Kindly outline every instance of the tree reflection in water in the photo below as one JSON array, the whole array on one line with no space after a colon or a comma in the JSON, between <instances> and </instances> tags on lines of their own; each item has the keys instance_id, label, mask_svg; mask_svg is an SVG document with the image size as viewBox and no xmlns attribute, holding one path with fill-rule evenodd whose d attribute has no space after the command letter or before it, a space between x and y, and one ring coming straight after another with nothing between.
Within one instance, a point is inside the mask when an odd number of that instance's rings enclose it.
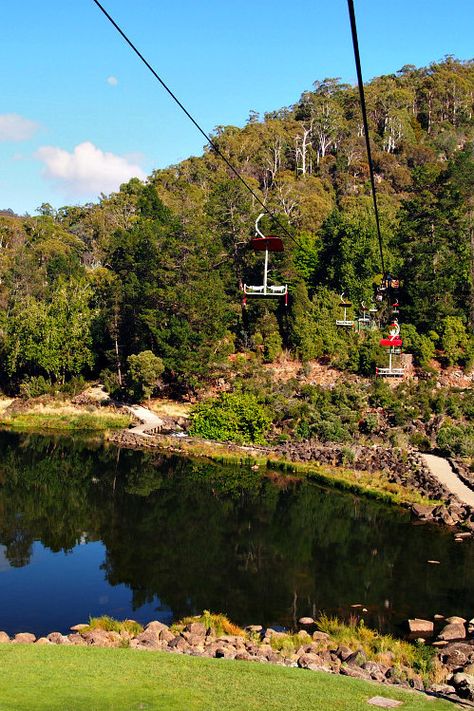
<instances>
[{"instance_id":1,"label":"tree reflection in water","mask_svg":"<svg viewBox=\"0 0 474 711\"><path fill-rule=\"evenodd\" d=\"M104 545L104 571L109 585L127 584L131 591L130 613L157 598L178 617L206 609L226 612L235 622L290 625L301 615L323 611L348 617L355 602L368 607L367 623L388 631L407 616L430 616L437 612L472 616L470 601L474 579L473 544L455 544L450 530L410 524L408 513L368 500L318 487L314 483L286 478L270 478L251 470L147 452L121 451L94 441L1 433L2 460L0 466L0 543L3 547L3 559L14 567L28 566L33 542L38 540L53 552L72 552L79 541L102 541ZM429 558L442 561L440 566L427 565Z\"/></svg>"}]
</instances>

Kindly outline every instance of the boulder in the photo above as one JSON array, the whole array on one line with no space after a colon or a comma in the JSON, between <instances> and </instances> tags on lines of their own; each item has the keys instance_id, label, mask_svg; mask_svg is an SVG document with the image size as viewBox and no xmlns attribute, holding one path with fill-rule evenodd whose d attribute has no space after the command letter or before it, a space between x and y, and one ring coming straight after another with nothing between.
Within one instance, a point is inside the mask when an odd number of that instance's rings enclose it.
<instances>
[{"instance_id":1,"label":"boulder","mask_svg":"<svg viewBox=\"0 0 474 711\"><path fill-rule=\"evenodd\" d=\"M314 641L323 642L327 642L330 640L330 636L326 633L320 631L316 631L312 633L312 638Z\"/></svg>"},{"instance_id":2,"label":"boulder","mask_svg":"<svg viewBox=\"0 0 474 711\"><path fill-rule=\"evenodd\" d=\"M298 667L306 669L315 670L321 669L323 665L323 661L319 655L312 653L305 653L298 658L297 663Z\"/></svg>"},{"instance_id":3,"label":"boulder","mask_svg":"<svg viewBox=\"0 0 474 711\"><path fill-rule=\"evenodd\" d=\"M456 690L458 696L463 699L467 699L474 702L474 677L468 674L462 673L455 673L452 679L452 683Z\"/></svg>"},{"instance_id":4,"label":"boulder","mask_svg":"<svg viewBox=\"0 0 474 711\"><path fill-rule=\"evenodd\" d=\"M245 628L245 629L248 633L253 634L258 634L262 632L263 628L261 625L250 625Z\"/></svg>"},{"instance_id":5,"label":"boulder","mask_svg":"<svg viewBox=\"0 0 474 711\"><path fill-rule=\"evenodd\" d=\"M84 630L89 628L89 625L87 624L81 623L70 627L70 630L73 632L80 632Z\"/></svg>"},{"instance_id":6,"label":"boulder","mask_svg":"<svg viewBox=\"0 0 474 711\"><path fill-rule=\"evenodd\" d=\"M451 694L455 694L456 692L454 687L448 684L433 684L429 687L429 691L430 691L436 694L447 695Z\"/></svg>"},{"instance_id":7,"label":"boulder","mask_svg":"<svg viewBox=\"0 0 474 711\"><path fill-rule=\"evenodd\" d=\"M75 633L73 634L68 635L68 638L71 644L78 646L85 646L87 643L85 639L79 634Z\"/></svg>"},{"instance_id":8,"label":"boulder","mask_svg":"<svg viewBox=\"0 0 474 711\"><path fill-rule=\"evenodd\" d=\"M174 651L178 652L182 652L190 647L189 646L185 639L179 635L172 639L168 644L168 648Z\"/></svg>"},{"instance_id":9,"label":"boulder","mask_svg":"<svg viewBox=\"0 0 474 711\"><path fill-rule=\"evenodd\" d=\"M337 658L338 657L344 662L352 655L354 654L354 651L347 646L345 645L339 645L339 646L336 651Z\"/></svg>"},{"instance_id":10,"label":"boulder","mask_svg":"<svg viewBox=\"0 0 474 711\"><path fill-rule=\"evenodd\" d=\"M438 639L442 641L448 641L462 639L466 638L466 630L464 624L452 623L448 623L442 630L438 636Z\"/></svg>"},{"instance_id":11,"label":"boulder","mask_svg":"<svg viewBox=\"0 0 474 711\"><path fill-rule=\"evenodd\" d=\"M458 668L463 667L471 661L474 655L474 647L465 642L460 642L454 643L447 644L443 650L439 652L439 657L444 666L451 670Z\"/></svg>"},{"instance_id":12,"label":"boulder","mask_svg":"<svg viewBox=\"0 0 474 711\"><path fill-rule=\"evenodd\" d=\"M5 632L4 631L0 631L0 643L6 643L10 642L10 638L8 634Z\"/></svg>"},{"instance_id":13,"label":"boulder","mask_svg":"<svg viewBox=\"0 0 474 711\"><path fill-rule=\"evenodd\" d=\"M98 629L88 632L87 632L82 635L88 646L111 647L119 646L121 641L120 635L115 632L110 632Z\"/></svg>"},{"instance_id":14,"label":"boulder","mask_svg":"<svg viewBox=\"0 0 474 711\"><path fill-rule=\"evenodd\" d=\"M35 642L37 637L33 634L29 633L19 633L14 636L13 642L18 643L27 644L31 644Z\"/></svg>"},{"instance_id":15,"label":"boulder","mask_svg":"<svg viewBox=\"0 0 474 711\"><path fill-rule=\"evenodd\" d=\"M366 670L356 666L343 664L340 669L340 674L345 676L349 676L349 677L358 679L369 680L371 677L370 673Z\"/></svg>"},{"instance_id":16,"label":"boulder","mask_svg":"<svg viewBox=\"0 0 474 711\"><path fill-rule=\"evenodd\" d=\"M370 674L371 679L376 680L374 681L382 682L385 677L386 671L387 671L387 667L379 665L379 664L373 661L366 661L361 667Z\"/></svg>"},{"instance_id":17,"label":"boulder","mask_svg":"<svg viewBox=\"0 0 474 711\"><path fill-rule=\"evenodd\" d=\"M185 625L184 632L188 632L195 636L204 637L207 632L205 625L199 622L195 622Z\"/></svg>"},{"instance_id":18,"label":"boulder","mask_svg":"<svg viewBox=\"0 0 474 711\"><path fill-rule=\"evenodd\" d=\"M310 617L302 617L298 620L298 624L302 626L307 626L314 625L315 623L314 619Z\"/></svg>"},{"instance_id":19,"label":"boulder","mask_svg":"<svg viewBox=\"0 0 474 711\"><path fill-rule=\"evenodd\" d=\"M52 643L57 644L69 644L71 643L67 636L62 635L60 632L53 632L47 635L47 639Z\"/></svg>"},{"instance_id":20,"label":"boulder","mask_svg":"<svg viewBox=\"0 0 474 711\"><path fill-rule=\"evenodd\" d=\"M466 623L466 619L456 616L451 616L445 619L447 623L464 625Z\"/></svg>"},{"instance_id":21,"label":"boulder","mask_svg":"<svg viewBox=\"0 0 474 711\"><path fill-rule=\"evenodd\" d=\"M147 631L152 632L158 635L163 631L165 630L169 630L169 627L165 624L158 621L152 621L145 625L144 630Z\"/></svg>"},{"instance_id":22,"label":"boulder","mask_svg":"<svg viewBox=\"0 0 474 711\"><path fill-rule=\"evenodd\" d=\"M39 637L34 644L37 645L43 646L44 645L49 645L54 644L46 637Z\"/></svg>"},{"instance_id":23,"label":"boulder","mask_svg":"<svg viewBox=\"0 0 474 711\"><path fill-rule=\"evenodd\" d=\"M408 619L408 627L410 634L414 635L415 634L419 636L427 635L428 636L433 634L434 626L434 622L427 620L418 618Z\"/></svg>"}]
</instances>

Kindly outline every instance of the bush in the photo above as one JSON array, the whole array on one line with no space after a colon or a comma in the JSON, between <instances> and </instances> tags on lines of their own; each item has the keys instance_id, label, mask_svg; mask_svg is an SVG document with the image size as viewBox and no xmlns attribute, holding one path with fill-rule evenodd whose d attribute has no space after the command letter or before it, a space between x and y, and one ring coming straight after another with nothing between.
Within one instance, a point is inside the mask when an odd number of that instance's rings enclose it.
<instances>
[{"instance_id":1,"label":"bush","mask_svg":"<svg viewBox=\"0 0 474 711\"><path fill-rule=\"evenodd\" d=\"M222 393L217 399L211 399L196 406L191 414L192 420L190 434L212 440L223 441L232 441L243 444L247 443L264 444L266 435L271 425L272 420L266 408L259 402L255 396L249 393L235 392L231 393Z\"/></svg>"},{"instance_id":2,"label":"bush","mask_svg":"<svg viewBox=\"0 0 474 711\"><path fill-rule=\"evenodd\" d=\"M54 392L54 387L50 381L41 376L28 376L20 383L19 389L20 397L26 399L43 396Z\"/></svg>"},{"instance_id":3,"label":"bush","mask_svg":"<svg viewBox=\"0 0 474 711\"><path fill-rule=\"evenodd\" d=\"M427 336L419 334L416 329L412 324L403 324L401 327L401 334L403 341L404 350L412 353L416 364L423 368L428 368L430 360L434 357L435 351L435 346L433 341ZM437 340L438 337L436 333L430 332Z\"/></svg>"},{"instance_id":4,"label":"bush","mask_svg":"<svg viewBox=\"0 0 474 711\"><path fill-rule=\"evenodd\" d=\"M447 455L455 455L465 457L474 456L474 427L470 425L443 425L440 429L438 433L436 442L439 449Z\"/></svg>"},{"instance_id":5,"label":"bush","mask_svg":"<svg viewBox=\"0 0 474 711\"><path fill-rule=\"evenodd\" d=\"M442 321L441 338L441 348L443 349L446 361L448 365L453 365L457 363L464 362L466 356L469 349L469 337L462 319L455 316L448 316Z\"/></svg>"},{"instance_id":6,"label":"bush","mask_svg":"<svg viewBox=\"0 0 474 711\"><path fill-rule=\"evenodd\" d=\"M164 369L163 361L151 351L147 350L135 355L130 355L127 360L129 368L127 376L129 387L129 394L135 399L139 401L150 398L153 392L159 383L160 377Z\"/></svg>"}]
</instances>

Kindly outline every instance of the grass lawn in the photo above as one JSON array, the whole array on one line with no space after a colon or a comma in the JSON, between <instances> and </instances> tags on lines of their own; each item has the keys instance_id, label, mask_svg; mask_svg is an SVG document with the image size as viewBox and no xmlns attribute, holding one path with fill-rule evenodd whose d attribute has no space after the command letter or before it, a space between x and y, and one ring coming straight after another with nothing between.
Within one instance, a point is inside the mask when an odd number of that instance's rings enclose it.
<instances>
[{"instance_id":1,"label":"grass lawn","mask_svg":"<svg viewBox=\"0 0 474 711\"><path fill-rule=\"evenodd\" d=\"M369 698L379 695L404 701L400 711L439 711L452 709L452 704L433 700L412 692L397 691L388 687L322 673L255 663L205 659L157 652L143 652L127 649L109 649L56 646L7 645L0 645L0 711L93 711L97 710L130 711L356 711L376 709L366 703Z\"/></svg>"}]
</instances>

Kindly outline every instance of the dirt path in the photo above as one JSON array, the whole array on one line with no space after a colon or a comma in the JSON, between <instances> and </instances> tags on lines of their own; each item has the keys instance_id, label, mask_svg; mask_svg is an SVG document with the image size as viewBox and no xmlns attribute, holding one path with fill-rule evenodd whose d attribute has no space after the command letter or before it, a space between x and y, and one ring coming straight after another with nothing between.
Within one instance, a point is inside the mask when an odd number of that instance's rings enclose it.
<instances>
[{"instance_id":1,"label":"dirt path","mask_svg":"<svg viewBox=\"0 0 474 711\"><path fill-rule=\"evenodd\" d=\"M130 429L129 432L143 436L151 436L151 430L160 429L164 426L164 421L149 409L139 405L132 405L130 406L125 406L128 410L140 420L142 423Z\"/></svg>"},{"instance_id":2,"label":"dirt path","mask_svg":"<svg viewBox=\"0 0 474 711\"><path fill-rule=\"evenodd\" d=\"M423 459L433 475L448 489L453 493L464 503L474 507L474 492L465 485L457 476L453 471L450 464L446 459L430 454L422 454Z\"/></svg>"}]
</instances>

